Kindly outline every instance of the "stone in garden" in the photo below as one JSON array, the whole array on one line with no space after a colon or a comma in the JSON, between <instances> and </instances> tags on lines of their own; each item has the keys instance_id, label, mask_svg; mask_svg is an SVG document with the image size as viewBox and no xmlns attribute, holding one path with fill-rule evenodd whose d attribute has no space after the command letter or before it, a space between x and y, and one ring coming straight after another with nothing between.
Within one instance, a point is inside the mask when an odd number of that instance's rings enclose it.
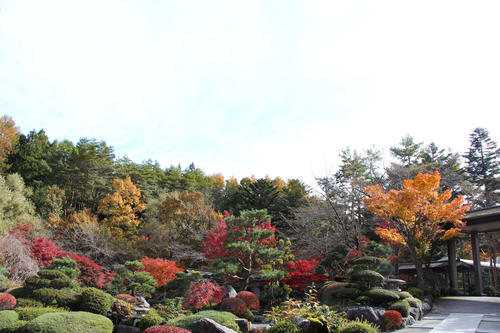
<instances>
[{"instance_id":1,"label":"stone in garden","mask_svg":"<svg viewBox=\"0 0 500 333\"><path fill-rule=\"evenodd\" d=\"M422 310L418 308L411 307L410 310L410 315L416 320L420 320L422 317Z\"/></svg>"},{"instance_id":2,"label":"stone in garden","mask_svg":"<svg viewBox=\"0 0 500 333\"><path fill-rule=\"evenodd\" d=\"M140 296L135 296L135 297L138 301L139 302L139 306L145 308L149 308L150 306L150 305L146 300L144 297Z\"/></svg>"},{"instance_id":3,"label":"stone in garden","mask_svg":"<svg viewBox=\"0 0 500 333\"><path fill-rule=\"evenodd\" d=\"M194 330L195 329L205 333L236 333L235 331L231 329L221 325L214 321L214 320L206 318L203 318L199 320L192 324Z\"/></svg>"},{"instance_id":4,"label":"stone in garden","mask_svg":"<svg viewBox=\"0 0 500 333\"><path fill-rule=\"evenodd\" d=\"M309 320L301 317L294 317L292 320L292 322L300 328L302 329L306 329L309 325Z\"/></svg>"},{"instance_id":5,"label":"stone in garden","mask_svg":"<svg viewBox=\"0 0 500 333\"><path fill-rule=\"evenodd\" d=\"M249 326L249 321L246 319L242 318L238 318L234 320L238 325L242 333L248 333L250 329Z\"/></svg>"},{"instance_id":6,"label":"stone in garden","mask_svg":"<svg viewBox=\"0 0 500 333\"><path fill-rule=\"evenodd\" d=\"M375 324L383 328L384 322L383 316L385 313L385 309L376 307L364 306L351 306L344 308L340 309L339 312L345 312L347 316L347 319L351 320L355 320L357 318L366 320L371 323Z\"/></svg>"},{"instance_id":7,"label":"stone in garden","mask_svg":"<svg viewBox=\"0 0 500 333\"><path fill-rule=\"evenodd\" d=\"M423 314L425 314L431 311L431 306L428 302L424 301L422 303L422 310Z\"/></svg>"},{"instance_id":8,"label":"stone in garden","mask_svg":"<svg viewBox=\"0 0 500 333\"><path fill-rule=\"evenodd\" d=\"M402 327L404 328L412 325L415 324L416 321L415 320L412 316L407 316L409 317L404 317L402 321Z\"/></svg>"},{"instance_id":9,"label":"stone in garden","mask_svg":"<svg viewBox=\"0 0 500 333\"><path fill-rule=\"evenodd\" d=\"M227 292L227 297L232 298L237 296L237 293L235 289L230 285L225 285Z\"/></svg>"}]
</instances>

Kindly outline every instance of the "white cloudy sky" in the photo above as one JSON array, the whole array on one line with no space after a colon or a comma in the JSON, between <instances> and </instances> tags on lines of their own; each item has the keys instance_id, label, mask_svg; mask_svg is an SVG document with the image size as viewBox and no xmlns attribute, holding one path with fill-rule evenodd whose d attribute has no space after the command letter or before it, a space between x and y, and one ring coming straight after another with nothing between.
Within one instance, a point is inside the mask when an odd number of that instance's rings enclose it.
<instances>
[{"instance_id":1,"label":"white cloudy sky","mask_svg":"<svg viewBox=\"0 0 500 333\"><path fill-rule=\"evenodd\" d=\"M347 145L360 150L374 145L387 151L407 133L426 143L435 141L439 146L463 153L468 145L468 134L476 127L486 127L495 141L499 142L500 96L500 1L271 1L208 1L46 0L42 1L0 0L0 113L11 115L24 133L34 129L44 129L51 139L69 139L76 142L81 136L102 139L115 148L117 155L126 155L137 161L152 158L164 166L194 163L208 173L222 172L226 177L252 175L302 179L311 184L314 177L336 168L339 150Z\"/></svg>"}]
</instances>

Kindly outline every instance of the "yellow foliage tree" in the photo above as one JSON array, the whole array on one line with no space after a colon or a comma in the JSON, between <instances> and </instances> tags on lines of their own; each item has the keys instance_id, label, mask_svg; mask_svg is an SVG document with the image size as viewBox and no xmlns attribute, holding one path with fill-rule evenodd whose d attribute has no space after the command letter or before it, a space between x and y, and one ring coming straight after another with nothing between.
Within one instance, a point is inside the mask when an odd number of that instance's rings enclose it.
<instances>
[{"instance_id":1,"label":"yellow foliage tree","mask_svg":"<svg viewBox=\"0 0 500 333\"><path fill-rule=\"evenodd\" d=\"M422 262L433 241L440 239L449 239L457 236L465 223L460 220L471 207L463 204L465 198L461 197L451 200L452 192L449 190L439 193L441 176L437 170L434 174L418 174L415 179L405 180L403 184L403 190L390 190L386 194L380 185L370 186L365 189L368 197L363 200L367 208L373 213L383 218L387 221L388 228L376 228L378 235L384 240L407 247L415 265L417 273L417 280L419 288L424 287ZM442 227L449 223L452 227L446 230Z\"/></svg>"},{"instance_id":2,"label":"yellow foliage tree","mask_svg":"<svg viewBox=\"0 0 500 333\"><path fill-rule=\"evenodd\" d=\"M107 195L99 201L98 213L104 217L101 222L105 225L109 227L113 235L117 237L123 237L130 238L135 234L140 223L139 215L147 208L142 198L140 189L133 184L129 176L124 179L113 179L112 187L115 192Z\"/></svg>"},{"instance_id":3,"label":"yellow foliage tree","mask_svg":"<svg viewBox=\"0 0 500 333\"><path fill-rule=\"evenodd\" d=\"M0 167L2 170L6 168L5 162L9 154L13 152L18 142L19 138L19 129L11 117L7 115L3 115L0 119Z\"/></svg>"}]
</instances>

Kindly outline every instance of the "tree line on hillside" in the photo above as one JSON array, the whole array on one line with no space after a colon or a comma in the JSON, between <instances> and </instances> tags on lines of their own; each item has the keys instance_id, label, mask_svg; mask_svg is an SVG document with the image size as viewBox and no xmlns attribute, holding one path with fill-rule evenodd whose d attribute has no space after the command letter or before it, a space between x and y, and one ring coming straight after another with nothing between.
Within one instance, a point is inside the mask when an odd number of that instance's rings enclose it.
<instances>
[{"instance_id":1,"label":"tree line on hillside","mask_svg":"<svg viewBox=\"0 0 500 333\"><path fill-rule=\"evenodd\" d=\"M234 178L225 179L221 174L207 175L193 164L186 168L175 166L164 168L151 160L138 163L127 158L115 156L113 148L101 140L82 138L78 142L50 140L43 130L21 134L12 118L6 115L0 119L0 213L2 220L0 234L5 235L13 228L29 223L41 234L56 240L65 249L85 256L108 267L125 259L133 260L146 256L173 259L191 266L203 265L202 244L208 231L214 229L225 211L235 216L250 209L266 209L281 238L290 238L293 250L298 259L320 258L322 268L333 270L341 266L347 255L356 256L373 241L382 242L375 230L382 222L365 207L366 187L378 184L388 190L401 189L404 180L415 178L420 173L432 174L437 170L441 173L441 190L451 190L454 199L462 194L474 208L498 205L500 201L499 161L500 152L486 129L476 128L470 135L470 147L464 155L440 148L434 143L424 145L407 134L398 145L389 149L395 160L382 170L382 152L374 148L361 152L346 147L340 154L341 161L336 172L317 179L319 193L312 192L300 179L262 178L246 177L239 181ZM443 244L438 242L430 247L427 254L429 260L443 254ZM401 258L406 254L394 246L391 251L393 258Z\"/></svg>"}]
</instances>

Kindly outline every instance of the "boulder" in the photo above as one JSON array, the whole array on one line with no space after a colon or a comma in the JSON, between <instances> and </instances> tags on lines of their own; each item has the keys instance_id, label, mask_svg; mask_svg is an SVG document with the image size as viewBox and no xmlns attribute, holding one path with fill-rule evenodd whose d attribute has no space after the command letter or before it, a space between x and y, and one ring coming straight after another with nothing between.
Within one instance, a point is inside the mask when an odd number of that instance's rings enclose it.
<instances>
[{"instance_id":1,"label":"boulder","mask_svg":"<svg viewBox=\"0 0 500 333\"><path fill-rule=\"evenodd\" d=\"M248 333L250 329L249 321L247 319L241 318L237 318L239 319L235 319L235 321L238 325L242 333Z\"/></svg>"},{"instance_id":2,"label":"boulder","mask_svg":"<svg viewBox=\"0 0 500 333\"><path fill-rule=\"evenodd\" d=\"M227 291L227 295L226 296L230 298L236 297L237 293L235 289L230 285L225 285Z\"/></svg>"},{"instance_id":3,"label":"boulder","mask_svg":"<svg viewBox=\"0 0 500 333\"><path fill-rule=\"evenodd\" d=\"M299 328L304 329L308 327L310 323L309 320L301 317L294 317L292 320L293 323L299 327Z\"/></svg>"},{"instance_id":4,"label":"boulder","mask_svg":"<svg viewBox=\"0 0 500 333\"><path fill-rule=\"evenodd\" d=\"M366 320L371 323L375 324L381 327L384 327L384 320L383 316L385 313L385 309L377 307L363 306L352 306L340 309L339 312L343 312L346 313L347 319L351 320L355 320L357 318Z\"/></svg>"},{"instance_id":5,"label":"boulder","mask_svg":"<svg viewBox=\"0 0 500 333\"><path fill-rule=\"evenodd\" d=\"M407 316L409 317L404 317L402 321L402 327L404 328L412 325L415 324L416 321L415 320L412 316Z\"/></svg>"},{"instance_id":6,"label":"boulder","mask_svg":"<svg viewBox=\"0 0 500 333\"><path fill-rule=\"evenodd\" d=\"M423 301L422 304L422 310L423 314L425 314L431 311L432 307L431 307L430 303L429 303L425 301Z\"/></svg>"},{"instance_id":7,"label":"boulder","mask_svg":"<svg viewBox=\"0 0 500 333\"><path fill-rule=\"evenodd\" d=\"M422 311L420 308L411 307L410 310L410 316L411 316L416 320L420 320L422 317L423 316Z\"/></svg>"},{"instance_id":8,"label":"boulder","mask_svg":"<svg viewBox=\"0 0 500 333\"><path fill-rule=\"evenodd\" d=\"M197 330L206 333L236 333L235 331L231 329L221 325L214 321L214 320L206 318L203 318L199 320L192 324L193 330Z\"/></svg>"}]
</instances>

